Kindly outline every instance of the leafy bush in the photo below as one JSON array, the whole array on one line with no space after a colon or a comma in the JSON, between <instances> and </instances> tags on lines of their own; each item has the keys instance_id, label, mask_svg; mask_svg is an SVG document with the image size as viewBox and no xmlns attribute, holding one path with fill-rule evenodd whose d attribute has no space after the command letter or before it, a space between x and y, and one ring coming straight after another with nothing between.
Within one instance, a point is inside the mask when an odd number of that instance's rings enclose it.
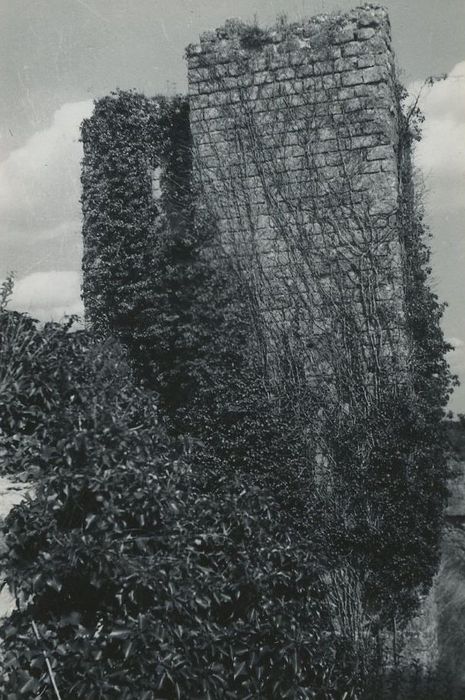
<instances>
[{"instance_id":1,"label":"leafy bush","mask_svg":"<svg viewBox=\"0 0 465 700\"><path fill-rule=\"evenodd\" d=\"M96 346L80 333L72 341L77 354L61 356L65 377L71 372L66 363L77 363L73 399L56 402L47 421L46 472L37 487L36 497L12 510L5 527L7 550L0 562L20 607L2 627L5 669L1 689L3 696L53 697L52 676L64 697L88 698L267 697L309 697L313 693L322 698L353 697L357 680L351 677L351 655L333 631L315 556L307 539L283 524L285 519L272 496L229 468L221 472L200 460L201 447L186 439L183 448L169 440L158 420L153 394L135 385L116 344Z\"/></svg>"},{"instance_id":2,"label":"leafy bush","mask_svg":"<svg viewBox=\"0 0 465 700\"><path fill-rule=\"evenodd\" d=\"M35 321L25 314L7 310L6 303L12 283L11 278L3 286L3 301L0 305L0 444L3 455L2 469L15 473L27 470L34 471L47 465L46 448L49 442L57 439L57 431L66 430L66 424L60 421L69 406L80 402L79 387L85 385L87 369L82 361L84 354L91 351L90 337L83 331L70 332L77 318L71 317L65 324L47 323L40 329Z\"/></svg>"}]
</instances>

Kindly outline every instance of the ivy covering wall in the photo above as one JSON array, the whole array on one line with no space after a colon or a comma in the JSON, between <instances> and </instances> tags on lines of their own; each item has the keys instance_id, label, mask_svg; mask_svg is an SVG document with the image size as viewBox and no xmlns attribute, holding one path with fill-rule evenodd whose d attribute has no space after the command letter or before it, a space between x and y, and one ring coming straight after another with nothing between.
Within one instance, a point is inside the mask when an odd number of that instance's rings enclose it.
<instances>
[{"instance_id":1,"label":"ivy covering wall","mask_svg":"<svg viewBox=\"0 0 465 700\"><path fill-rule=\"evenodd\" d=\"M305 343L295 343L297 330L289 326L291 352L283 353L278 381L269 384L257 351L257 331L263 324L259 304L248 303L246 276L240 274L239 255L229 267L226 259L212 256L211 238L217 236L222 224L211 210L196 211L196 200L205 201L194 190L191 139L188 102L184 99L147 98L135 93L116 93L96 103L94 115L83 124L84 298L89 321L97 333L116 335L128 349L138 378L157 391L163 415L168 416L176 433L196 435L220 463L256 473L263 482L275 481L278 470L293 477L279 479L280 498L288 488L287 502L299 500L298 512L309 512L308 489L324 496L315 511L325 514L324 537L340 558L371 572L368 587L372 599L381 600L386 617L401 607L409 608L421 583L429 582L436 568L445 492L447 458L442 420L453 381L445 357L448 349L439 326L443 308L429 288L429 251L414 191L411 162L412 128L401 109L402 90L393 83L392 102L396 133L395 148L389 144L389 165L399 179L394 182L396 213L390 220L388 254L374 258L367 278L370 286L379 274L378 263L397 269L400 300L388 298L383 308L399 310L394 319L405 337L402 373L380 369L377 396L366 396L366 373L344 371L345 387L354 398L347 412L339 394L334 401L321 383L314 389L299 368L308 365L309 335ZM328 460L327 492L315 483L315 443ZM373 250L377 219L366 218L364 227L369 233L361 260ZM341 348L330 336L326 357L339 359ZM335 201L331 219L344 232L344 222ZM348 349L345 369L356 366L357 350ZM342 310L338 300L334 308L323 307L323 321ZM383 317L374 303L373 326L383 327ZM385 348L381 340L372 359L381 362ZM352 180L344 180L350 192L359 192ZM293 302L291 290L283 298L287 306ZM210 198L218 197L213 184L208 191ZM342 308L350 322L349 303ZM357 341L359 325L349 338ZM309 278L313 267L303 268ZM160 176L154 192L154 175Z\"/></svg>"},{"instance_id":2,"label":"ivy covering wall","mask_svg":"<svg viewBox=\"0 0 465 700\"><path fill-rule=\"evenodd\" d=\"M234 285L224 283L230 276L223 265L204 252L214 234L213 227L196 209L192 178L192 155L188 100L182 97L151 99L137 93L120 91L96 102L94 113L82 126L84 153L82 172L82 200L84 220L83 296L88 324L98 337L116 336L128 350L136 376L146 387L157 390L163 414L170 418L177 431L193 430L207 402L212 409L212 389L231 368L238 367L246 333L243 322L238 320L231 329L232 307L240 303Z\"/></svg>"},{"instance_id":3,"label":"ivy covering wall","mask_svg":"<svg viewBox=\"0 0 465 700\"><path fill-rule=\"evenodd\" d=\"M187 100L180 97L168 99L162 97L148 98L138 93L118 91L95 102L94 114L82 124L82 138L84 153L81 175L84 249L83 268L83 296L87 320L97 334L115 333L124 343L133 342L141 325L141 318L151 305L153 260L163 229L182 227L191 216L190 195L191 150ZM154 196L154 185L159 185L159 196ZM159 175L159 183L153 182Z\"/></svg>"}]
</instances>

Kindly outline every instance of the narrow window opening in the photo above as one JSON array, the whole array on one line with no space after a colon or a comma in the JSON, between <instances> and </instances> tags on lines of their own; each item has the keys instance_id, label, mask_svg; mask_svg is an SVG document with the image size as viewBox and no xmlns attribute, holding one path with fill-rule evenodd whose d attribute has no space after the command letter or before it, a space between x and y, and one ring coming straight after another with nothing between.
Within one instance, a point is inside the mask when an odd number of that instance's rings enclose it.
<instances>
[{"instance_id":1,"label":"narrow window opening","mask_svg":"<svg viewBox=\"0 0 465 700\"><path fill-rule=\"evenodd\" d=\"M158 165L152 170L152 196L155 201L159 201L162 196L161 182L162 172L162 166Z\"/></svg>"}]
</instances>

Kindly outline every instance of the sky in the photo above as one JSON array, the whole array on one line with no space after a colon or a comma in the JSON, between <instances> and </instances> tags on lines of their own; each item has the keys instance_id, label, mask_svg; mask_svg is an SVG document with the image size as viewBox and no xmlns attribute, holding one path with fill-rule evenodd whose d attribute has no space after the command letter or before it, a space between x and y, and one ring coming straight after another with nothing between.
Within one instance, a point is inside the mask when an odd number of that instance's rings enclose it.
<instances>
[{"instance_id":1,"label":"sky","mask_svg":"<svg viewBox=\"0 0 465 700\"><path fill-rule=\"evenodd\" d=\"M352 8L358 2L347 0L0 0L0 282L12 270L17 278L11 306L42 320L83 312L80 299L81 225L79 200L81 145L79 141L79 125L92 111L93 100L117 89L136 89L149 95L187 91L184 47L197 40L200 32L222 25L227 18L257 19L263 25L273 23L277 16L284 14L292 21L318 13ZM449 357L452 367L464 384L456 391L450 408L465 413L465 240L463 223L465 218L465 0L387 0L383 3L390 13L394 48L401 79L413 94L417 94L428 76L447 76L421 92L420 105L425 116L422 139L416 148L415 161L424 190L426 217L432 236L432 287L441 300L449 302L443 320L444 333L457 349Z\"/></svg>"}]
</instances>

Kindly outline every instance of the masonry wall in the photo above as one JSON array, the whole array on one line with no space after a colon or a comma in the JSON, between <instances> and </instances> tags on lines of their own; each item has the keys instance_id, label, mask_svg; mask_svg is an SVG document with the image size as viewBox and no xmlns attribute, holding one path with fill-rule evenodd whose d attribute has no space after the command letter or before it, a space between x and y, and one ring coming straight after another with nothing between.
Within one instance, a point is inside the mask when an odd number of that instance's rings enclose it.
<instances>
[{"instance_id":1,"label":"masonry wall","mask_svg":"<svg viewBox=\"0 0 465 700\"><path fill-rule=\"evenodd\" d=\"M402 328L404 311L403 252L398 229L399 193L399 110L389 20L385 9L368 5L346 14L317 16L299 24L279 23L269 31L232 21L215 31L202 34L199 44L187 48L191 124L198 182L203 193L203 205L218 223L218 251L233 256L261 306L268 328L287 327L292 323L309 328L314 339L334 333L334 310L347 303L358 310L359 335L365 334L364 345L378 343L377 355L403 355L406 346ZM317 349L312 367L325 371Z\"/></svg>"}]
</instances>

